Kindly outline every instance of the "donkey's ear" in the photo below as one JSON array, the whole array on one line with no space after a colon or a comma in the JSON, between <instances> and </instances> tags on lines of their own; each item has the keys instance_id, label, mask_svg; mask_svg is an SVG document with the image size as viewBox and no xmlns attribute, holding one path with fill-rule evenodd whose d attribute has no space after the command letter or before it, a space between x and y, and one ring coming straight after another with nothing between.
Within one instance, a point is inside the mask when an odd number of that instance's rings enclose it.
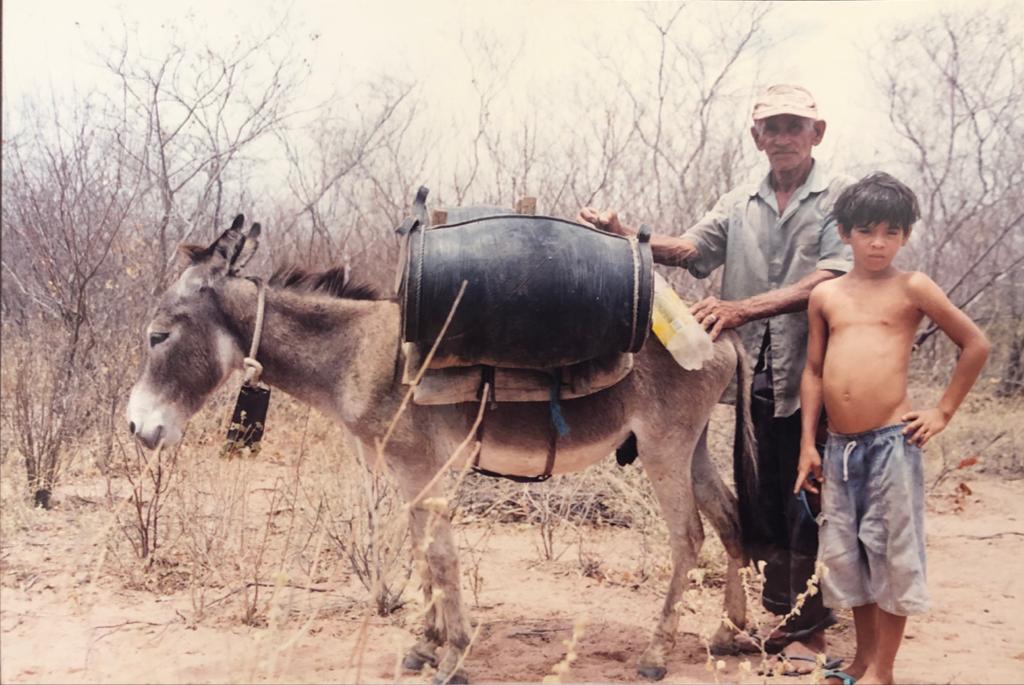
<instances>
[{"instance_id":1,"label":"donkey's ear","mask_svg":"<svg viewBox=\"0 0 1024 685\"><path fill-rule=\"evenodd\" d=\"M235 228L235 223L239 223L237 218L231 228L227 229L210 247L211 256L216 255L222 258L230 266L237 258L245 242L245 237L238 228Z\"/></svg>"},{"instance_id":2,"label":"donkey's ear","mask_svg":"<svg viewBox=\"0 0 1024 685\"><path fill-rule=\"evenodd\" d=\"M261 234L261 226L258 222L252 224L251 228L244 236L242 247L235 259L231 263L230 271L234 276L246 266L255 254L259 246L259 238Z\"/></svg>"},{"instance_id":3,"label":"donkey's ear","mask_svg":"<svg viewBox=\"0 0 1024 685\"><path fill-rule=\"evenodd\" d=\"M217 241L219 245L218 251L226 258L229 268L233 267L239 256L246 242L247 236L241 231L245 221L244 214L237 214L230 227Z\"/></svg>"}]
</instances>

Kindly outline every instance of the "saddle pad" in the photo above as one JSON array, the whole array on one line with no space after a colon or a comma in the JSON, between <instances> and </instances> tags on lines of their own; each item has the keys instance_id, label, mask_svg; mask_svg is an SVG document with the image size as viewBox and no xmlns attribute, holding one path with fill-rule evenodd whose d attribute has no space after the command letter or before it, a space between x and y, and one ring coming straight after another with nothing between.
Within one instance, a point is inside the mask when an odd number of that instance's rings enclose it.
<instances>
[{"instance_id":1,"label":"saddle pad","mask_svg":"<svg viewBox=\"0 0 1024 685\"><path fill-rule=\"evenodd\" d=\"M413 402L420 405L440 405L479 401L481 388L488 369L494 368L494 402L546 402L550 400L554 373L560 374L559 400L564 400L582 397L610 387L622 380L632 371L634 362L632 353L614 353L547 372L530 369L477 366L438 368L428 368L413 392ZM411 384L420 365L416 344L406 343L403 347L405 366L402 379L404 384Z\"/></svg>"}]
</instances>

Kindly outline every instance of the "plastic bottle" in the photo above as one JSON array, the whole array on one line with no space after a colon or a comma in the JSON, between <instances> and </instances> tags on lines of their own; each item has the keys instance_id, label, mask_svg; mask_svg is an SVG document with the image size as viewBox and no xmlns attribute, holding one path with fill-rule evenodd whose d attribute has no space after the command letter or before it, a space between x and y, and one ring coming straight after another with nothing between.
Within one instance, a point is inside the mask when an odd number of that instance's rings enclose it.
<instances>
[{"instance_id":1,"label":"plastic bottle","mask_svg":"<svg viewBox=\"0 0 1024 685\"><path fill-rule=\"evenodd\" d=\"M699 369L714 355L713 342L705 330L696 320L668 282L659 274L655 273L653 310L652 315L652 329L658 339L682 368L689 370Z\"/></svg>"}]
</instances>

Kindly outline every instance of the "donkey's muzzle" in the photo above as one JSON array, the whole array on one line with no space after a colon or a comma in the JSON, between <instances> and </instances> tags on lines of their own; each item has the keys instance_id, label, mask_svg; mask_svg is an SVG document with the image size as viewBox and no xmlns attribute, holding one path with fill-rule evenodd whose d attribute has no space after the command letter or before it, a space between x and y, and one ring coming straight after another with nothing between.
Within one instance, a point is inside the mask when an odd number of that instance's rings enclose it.
<instances>
[{"instance_id":1,"label":"donkey's muzzle","mask_svg":"<svg viewBox=\"0 0 1024 685\"><path fill-rule=\"evenodd\" d=\"M129 422L129 430L142 445L148 449L154 449L161 443L166 431L163 425L158 425L151 429L147 430L137 430L135 422Z\"/></svg>"}]
</instances>

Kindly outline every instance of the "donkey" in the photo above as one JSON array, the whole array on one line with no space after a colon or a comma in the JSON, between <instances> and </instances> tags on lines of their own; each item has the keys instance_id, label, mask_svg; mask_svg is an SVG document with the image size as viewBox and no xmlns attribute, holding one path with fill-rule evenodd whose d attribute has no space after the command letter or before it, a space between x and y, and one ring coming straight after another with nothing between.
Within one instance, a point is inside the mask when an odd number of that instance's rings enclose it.
<instances>
[{"instance_id":1,"label":"donkey","mask_svg":"<svg viewBox=\"0 0 1024 685\"><path fill-rule=\"evenodd\" d=\"M669 530L674 571L648 647L639 658L638 672L655 681L666 674L666 658L675 641L681 598L704 537L699 508L720 534L729 557L724 604L728 621L719 626L711 645L719 654L735 648L735 628L745 626L746 603L738 572L745 562L737 500L722 481L707 452L706 428L712 408L734 376L739 390L734 457L738 483L754 484L753 438L749 404L750 371L737 336L727 332L715 344L715 356L698 371L683 371L660 344L648 342L636 355L634 371L617 385L589 396L562 402L562 413L572 432L559 440L554 474L578 471L606 457L634 433L641 463L654 489ZM323 274L274 276L264 287L265 315L258 355L264 381L340 422L367 447L383 436L405 395L397 363L400 340L400 305L349 283L337 269ZM235 262L246 240L241 217L207 248L185 247L188 266L163 295L146 332L147 349L139 378L132 388L127 411L131 433L147 448L177 443L190 417L234 370L242 367L254 333L260 284L235 275ZM471 634L461 592L457 555L448 516L434 517L429 537L425 535L431 511L443 491L436 475L469 432L480 409L476 404L410 407L400 416L384 455L410 508L412 548L427 558L423 586L428 608L422 635L404 658L405 668L418 671L427 663L437 666L436 683L469 681L462 667ZM478 457L480 468L504 474L526 476L541 473L546 463L551 427L547 403L508 403L486 410L486 427ZM439 661L438 649L446 643L447 648ZM754 494L741 492L741 502Z\"/></svg>"}]
</instances>

